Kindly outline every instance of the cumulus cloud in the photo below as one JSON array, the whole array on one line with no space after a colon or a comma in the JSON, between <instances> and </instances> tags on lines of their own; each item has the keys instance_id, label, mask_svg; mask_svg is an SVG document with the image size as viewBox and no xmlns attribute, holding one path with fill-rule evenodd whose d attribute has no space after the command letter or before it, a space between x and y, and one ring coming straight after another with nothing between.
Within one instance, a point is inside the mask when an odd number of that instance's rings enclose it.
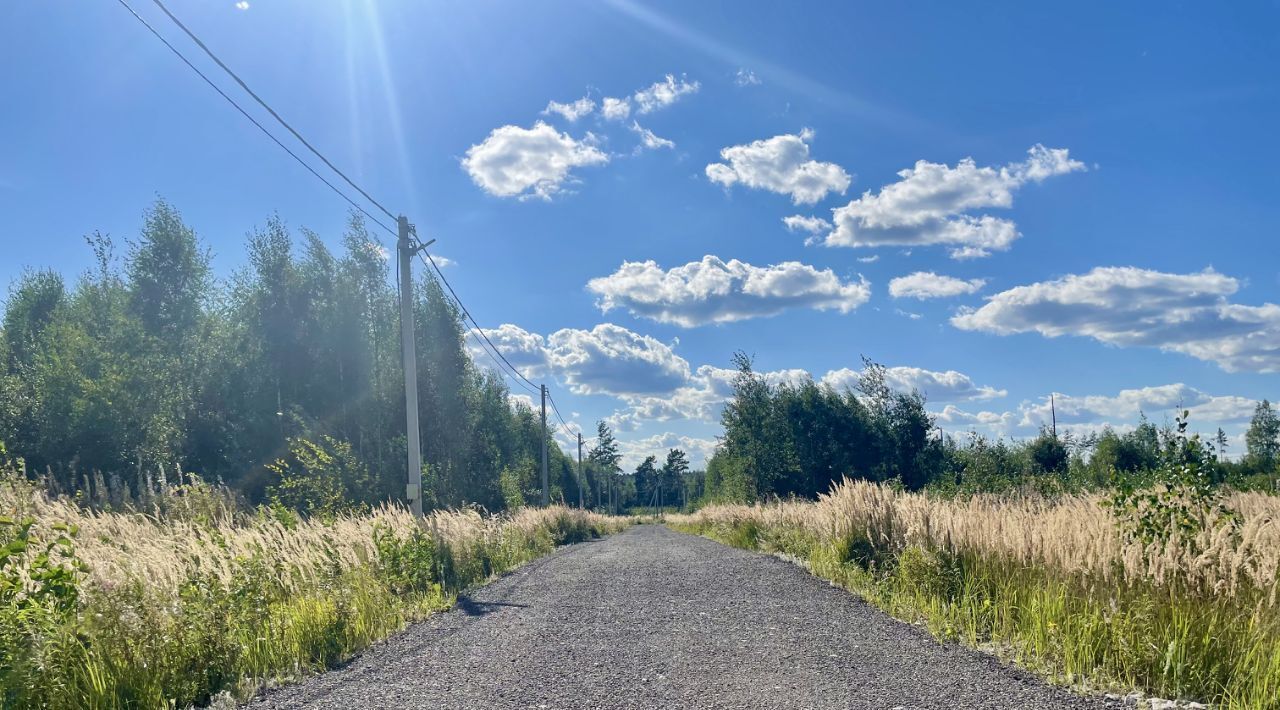
<instances>
[{"instance_id":1,"label":"cumulus cloud","mask_svg":"<svg viewBox=\"0 0 1280 710\"><path fill-rule=\"evenodd\" d=\"M931 272L916 272L906 276L894 278L890 281L889 292L893 298L914 298L920 300L951 297L975 293L985 285L985 280L981 279L964 280Z\"/></svg>"},{"instance_id":2,"label":"cumulus cloud","mask_svg":"<svg viewBox=\"0 0 1280 710\"><path fill-rule=\"evenodd\" d=\"M701 88L698 81L688 82L684 78L678 79L672 74L667 74L662 81L657 82L648 87L638 90L631 96L602 98L601 115L607 120L622 120L630 116L634 107L635 113L642 115L651 113L671 105L684 96L695 93Z\"/></svg>"},{"instance_id":3,"label":"cumulus cloud","mask_svg":"<svg viewBox=\"0 0 1280 710\"><path fill-rule=\"evenodd\" d=\"M743 68L738 68L735 78L735 84L740 87L756 85L760 85L762 82L753 71Z\"/></svg>"},{"instance_id":4,"label":"cumulus cloud","mask_svg":"<svg viewBox=\"0 0 1280 710\"><path fill-rule=\"evenodd\" d=\"M543 115L557 114L569 121L573 122L584 116L589 114L596 108L595 101L585 96L570 103L561 103L551 100L542 112Z\"/></svg>"},{"instance_id":5,"label":"cumulus cloud","mask_svg":"<svg viewBox=\"0 0 1280 710\"><path fill-rule=\"evenodd\" d=\"M539 120L531 129L510 125L494 129L484 141L468 149L461 163L475 184L494 196L549 199L563 189L564 184L572 179L571 171L577 167L608 163L609 157L594 146L592 137L579 141Z\"/></svg>"},{"instance_id":6,"label":"cumulus cloud","mask_svg":"<svg viewBox=\"0 0 1280 710\"><path fill-rule=\"evenodd\" d=\"M828 232L832 229L831 223L824 219L814 216L793 215L782 218L783 223L790 232L802 232L807 234L811 237Z\"/></svg>"},{"instance_id":7,"label":"cumulus cloud","mask_svg":"<svg viewBox=\"0 0 1280 710\"><path fill-rule=\"evenodd\" d=\"M514 324L502 324L498 328L480 330L501 354L524 376L530 378L544 377L549 373L551 364L544 337L530 332ZM473 337L468 346L473 359L480 363L486 359L482 346L477 343L477 337Z\"/></svg>"},{"instance_id":8,"label":"cumulus cloud","mask_svg":"<svg viewBox=\"0 0 1280 710\"><path fill-rule=\"evenodd\" d=\"M688 362L674 353L671 347L647 335L640 335L620 326L607 323L595 326L592 330L563 329L552 334L547 341L549 354L554 367L574 392L585 394L613 394L630 395L668 392L686 382L690 375Z\"/></svg>"},{"instance_id":9,"label":"cumulus cloud","mask_svg":"<svg viewBox=\"0 0 1280 710\"><path fill-rule=\"evenodd\" d=\"M951 257L961 259L987 256L993 251L1006 251L1020 235L1013 221L985 215L972 215L971 211L990 207L1011 208L1015 191L1029 183L1038 183L1050 177L1087 169L1082 162L1071 159L1067 149L1051 149L1038 144L1029 150L1027 160L999 167L979 166L969 157L954 166L919 160L914 167L899 171L900 181L885 186L877 193L868 192L844 206L833 210L834 229L823 240L827 246L872 247L891 245L945 245L951 247Z\"/></svg>"},{"instance_id":10,"label":"cumulus cloud","mask_svg":"<svg viewBox=\"0 0 1280 710\"><path fill-rule=\"evenodd\" d=\"M1114 395L1072 395L1057 393L1021 403L1016 409L1000 412L987 411L969 412L951 404L934 414L940 427L953 433L976 432L992 436L1031 437L1056 419L1059 433L1068 432L1080 436L1111 429L1118 432L1131 431L1143 415L1158 423L1166 421L1185 410L1191 411L1192 430L1209 433L1220 427L1238 433L1253 414L1257 400L1232 395L1213 395L1182 383L1122 390Z\"/></svg>"},{"instance_id":11,"label":"cumulus cloud","mask_svg":"<svg viewBox=\"0 0 1280 710\"><path fill-rule=\"evenodd\" d=\"M509 403L514 407L521 406L526 407L532 410L535 406L533 399L530 395L522 393L510 393L508 396Z\"/></svg>"},{"instance_id":12,"label":"cumulus cloud","mask_svg":"<svg viewBox=\"0 0 1280 710\"><path fill-rule=\"evenodd\" d=\"M603 313L621 307L636 316L686 327L772 316L791 308L833 309L848 314L870 298L870 284L862 277L857 281L844 282L830 270L822 270L795 261L760 267L733 259L727 262L709 254L701 260L664 271L655 261L626 262L612 275L591 279L586 288L600 297L598 303Z\"/></svg>"},{"instance_id":13,"label":"cumulus cloud","mask_svg":"<svg viewBox=\"0 0 1280 710\"><path fill-rule=\"evenodd\" d=\"M729 188L737 182L752 188L790 195L794 204L814 204L832 192L843 194L852 181L850 175L839 165L811 160L809 144L813 136L812 131L805 129L798 135L786 134L755 141L749 144L726 147L720 153L724 163L711 163L704 169L709 180Z\"/></svg>"},{"instance_id":14,"label":"cumulus cloud","mask_svg":"<svg viewBox=\"0 0 1280 710\"><path fill-rule=\"evenodd\" d=\"M1035 332L1047 337L1078 335L1119 347L1142 346L1186 354L1198 359L1213 362L1228 371L1280 372L1280 305L1251 306L1232 303L1227 299L1240 288L1237 280L1210 269L1190 274L1174 274L1130 267L1098 267L1087 273L1016 287L994 295L980 309L964 309L950 320L956 328L1000 334Z\"/></svg>"},{"instance_id":15,"label":"cumulus cloud","mask_svg":"<svg viewBox=\"0 0 1280 710\"><path fill-rule=\"evenodd\" d=\"M944 429L961 430L969 430L977 428L985 428L1004 435L1016 416L1009 412L1000 413L988 411L967 412L953 405L948 405L939 412L933 413L939 424L944 425Z\"/></svg>"},{"instance_id":16,"label":"cumulus cloud","mask_svg":"<svg viewBox=\"0 0 1280 710\"><path fill-rule=\"evenodd\" d=\"M696 93L701 86L698 81L689 82L682 78L678 80L671 74L667 74L664 79L634 93L632 100L636 107L636 112L640 114L647 114L671 105L685 95Z\"/></svg>"},{"instance_id":17,"label":"cumulus cloud","mask_svg":"<svg viewBox=\"0 0 1280 710\"><path fill-rule=\"evenodd\" d=\"M903 392L918 391L930 402L980 401L1007 396L1007 391L989 386L976 384L969 376L954 370L936 371L907 366L895 366L885 368L886 385ZM844 368L828 372L821 381L838 390L855 390L863 371Z\"/></svg>"},{"instance_id":18,"label":"cumulus cloud","mask_svg":"<svg viewBox=\"0 0 1280 710\"><path fill-rule=\"evenodd\" d=\"M675 145L673 141L656 136L652 131L643 127L638 122L634 121L631 127L632 131L638 134L641 140L641 147L652 150L664 148L674 148Z\"/></svg>"},{"instance_id":19,"label":"cumulus cloud","mask_svg":"<svg viewBox=\"0 0 1280 710\"><path fill-rule=\"evenodd\" d=\"M577 394L604 394L635 397L668 393L690 381L690 368L688 362L674 353L671 347L649 336L641 335L611 323L603 323L589 330L561 329L545 337L511 324L483 330L497 349L524 375L531 378L552 375L560 378ZM480 361L483 355L478 346L472 344L472 358Z\"/></svg>"},{"instance_id":20,"label":"cumulus cloud","mask_svg":"<svg viewBox=\"0 0 1280 710\"><path fill-rule=\"evenodd\" d=\"M1031 403L1024 403L1020 409L1022 426L1036 428L1050 423L1055 415L1060 424L1087 423L1136 420L1140 414L1158 414L1190 410L1192 422L1235 423L1249 421L1258 401L1238 396L1214 396L1182 383L1166 385L1122 390L1115 396L1094 395L1078 396L1059 394Z\"/></svg>"},{"instance_id":21,"label":"cumulus cloud","mask_svg":"<svg viewBox=\"0 0 1280 710\"><path fill-rule=\"evenodd\" d=\"M613 120L619 120L627 118L631 112L631 106L629 98L625 97L621 98L609 97L605 97L602 102L601 113L606 119Z\"/></svg>"}]
</instances>

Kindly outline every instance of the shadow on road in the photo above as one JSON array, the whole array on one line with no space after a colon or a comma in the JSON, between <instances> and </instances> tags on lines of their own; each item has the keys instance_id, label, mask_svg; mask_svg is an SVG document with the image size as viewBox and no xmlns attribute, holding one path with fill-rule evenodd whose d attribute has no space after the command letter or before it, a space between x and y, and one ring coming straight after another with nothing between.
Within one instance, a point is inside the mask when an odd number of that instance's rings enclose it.
<instances>
[{"instance_id":1,"label":"shadow on road","mask_svg":"<svg viewBox=\"0 0 1280 710\"><path fill-rule=\"evenodd\" d=\"M457 607L465 614L469 616L480 616L498 611L503 607L527 608L529 605L517 603L478 601L466 596L459 596L457 603Z\"/></svg>"}]
</instances>

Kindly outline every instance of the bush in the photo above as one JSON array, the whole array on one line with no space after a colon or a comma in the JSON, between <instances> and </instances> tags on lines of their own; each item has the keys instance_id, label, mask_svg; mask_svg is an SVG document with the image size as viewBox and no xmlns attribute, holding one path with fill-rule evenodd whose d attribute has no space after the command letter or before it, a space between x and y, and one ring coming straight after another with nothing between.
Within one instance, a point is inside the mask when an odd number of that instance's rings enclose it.
<instances>
[{"instance_id":1,"label":"bush","mask_svg":"<svg viewBox=\"0 0 1280 710\"><path fill-rule=\"evenodd\" d=\"M355 455L349 443L326 435L316 442L297 437L289 441L289 455L268 465L268 469L279 478L267 491L271 502L311 515L332 516L369 509L369 493L373 488L373 480L367 468Z\"/></svg>"}]
</instances>

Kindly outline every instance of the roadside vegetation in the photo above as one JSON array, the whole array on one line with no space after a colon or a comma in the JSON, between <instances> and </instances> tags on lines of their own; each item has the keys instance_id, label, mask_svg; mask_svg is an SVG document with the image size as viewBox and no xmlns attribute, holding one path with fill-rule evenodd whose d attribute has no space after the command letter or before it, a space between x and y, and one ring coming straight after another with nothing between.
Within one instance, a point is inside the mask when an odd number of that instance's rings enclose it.
<instances>
[{"instance_id":1,"label":"roadside vegetation","mask_svg":"<svg viewBox=\"0 0 1280 710\"><path fill-rule=\"evenodd\" d=\"M1191 432L1187 411L1162 428L1145 421L1131 433L1110 432L1081 441L1049 430L1029 442L992 442L975 435L965 442L938 435L918 393L894 392L884 385L883 369L869 362L858 389L841 393L811 383L770 385L740 356L735 392L725 411L723 444L708 465L697 511L667 517L669 525L743 548L783 554L901 618L926 625L936 636L995 652L1063 683L1089 689L1139 689L1159 697L1207 701L1229 708L1280 708L1280 497L1274 496L1280 428L1268 401L1259 404L1247 436L1248 450L1239 462L1224 459L1221 433L1207 441Z\"/></svg>"},{"instance_id":2,"label":"roadside vegetation","mask_svg":"<svg viewBox=\"0 0 1280 710\"><path fill-rule=\"evenodd\" d=\"M448 608L459 592L568 543L589 539L620 529L627 521L569 508L523 509L502 516L483 516L474 510L438 511L421 524L401 507L381 506L367 511L303 517L283 507L243 508L229 490L188 477L160 484L130 510L91 512L67 498L54 499L9 467L0 480L0 707L92 708L179 707L206 703L220 694L243 698L264 681L291 677L330 666L434 610Z\"/></svg>"}]
</instances>

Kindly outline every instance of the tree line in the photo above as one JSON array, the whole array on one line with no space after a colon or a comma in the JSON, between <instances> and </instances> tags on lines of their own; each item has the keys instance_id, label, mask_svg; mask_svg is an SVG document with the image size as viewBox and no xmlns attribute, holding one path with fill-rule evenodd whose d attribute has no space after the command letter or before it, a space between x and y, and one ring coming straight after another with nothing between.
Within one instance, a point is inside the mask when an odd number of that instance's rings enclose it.
<instances>
[{"instance_id":1,"label":"tree line","mask_svg":"<svg viewBox=\"0 0 1280 710\"><path fill-rule=\"evenodd\" d=\"M864 360L864 371L852 389L840 391L807 378L798 383L771 384L753 368L750 357L737 352L733 394L722 413L723 435L720 446L707 464L698 502L745 502L773 498L815 498L845 477L889 483L911 490L929 489L945 493L996 492L1031 487L1046 491L1102 489L1119 485L1140 486L1160 481L1159 469L1171 462L1195 461L1213 483L1274 491L1280 490L1280 418L1267 399L1258 403L1245 437L1247 448L1242 457L1228 458L1228 439L1220 428L1211 437L1187 436L1171 425L1158 426L1143 417L1135 428L1121 433L1110 429L1080 437L1043 428L1036 437L1020 441L995 440L975 434L961 438L943 433L926 409L922 394L891 389L883 366Z\"/></svg>"},{"instance_id":2,"label":"tree line","mask_svg":"<svg viewBox=\"0 0 1280 710\"><path fill-rule=\"evenodd\" d=\"M276 216L246 237L247 264L224 280L213 277L210 252L173 207L161 199L146 212L142 231L120 249L107 234L87 236L96 266L71 283L53 270L29 270L11 287L0 326L0 458L21 459L29 475L42 477L51 489L105 504L122 505L146 490L191 472L231 487L251 502L274 502L307 511L335 511L403 497L406 468L397 288L389 278L385 252L358 216L351 217L336 253L312 230L293 232ZM499 374L475 366L467 350L462 315L430 273L422 275L409 295L416 327L425 503L438 508L476 504L495 511L540 499L539 459L543 433L539 415L512 399ZM551 498L576 503L580 496L577 464L548 436ZM608 479L597 470L618 466L611 435L582 477L584 503L603 505Z\"/></svg>"}]
</instances>

